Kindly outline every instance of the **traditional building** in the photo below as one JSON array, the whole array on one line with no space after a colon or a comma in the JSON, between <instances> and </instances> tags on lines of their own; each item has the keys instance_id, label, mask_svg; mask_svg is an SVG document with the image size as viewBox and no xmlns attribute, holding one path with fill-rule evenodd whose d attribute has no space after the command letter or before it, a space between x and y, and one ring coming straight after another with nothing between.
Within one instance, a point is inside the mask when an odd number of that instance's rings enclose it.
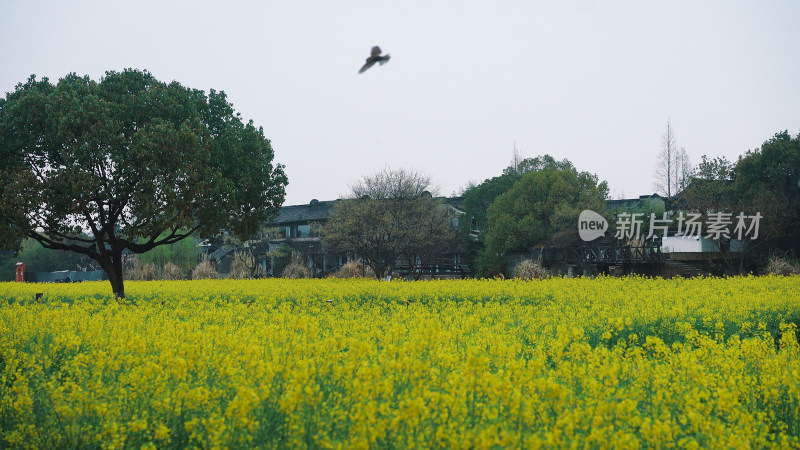
<instances>
[{"instance_id":1,"label":"traditional building","mask_svg":"<svg viewBox=\"0 0 800 450\"><path fill-rule=\"evenodd\" d=\"M269 242L270 251L274 251L280 247L287 247L300 256L307 265L315 277L326 276L336 270L347 262L347 255L329 251L321 236L321 229L327 221L331 210L338 200L328 201L321 201L314 199L309 203L304 205L294 205L281 207L278 216L267 226L272 229L272 237ZM282 264L274 258L271 262L272 275L279 275Z\"/></svg>"}]
</instances>

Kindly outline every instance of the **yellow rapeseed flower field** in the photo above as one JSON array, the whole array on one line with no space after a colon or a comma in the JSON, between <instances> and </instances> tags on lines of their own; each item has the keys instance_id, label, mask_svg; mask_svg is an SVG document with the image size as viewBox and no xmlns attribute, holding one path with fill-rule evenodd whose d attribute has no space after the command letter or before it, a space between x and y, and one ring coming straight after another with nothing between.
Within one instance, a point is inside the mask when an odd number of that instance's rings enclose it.
<instances>
[{"instance_id":1,"label":"yellow rapeseed flower field","mask_svg":"<svg viewBox=\"0 0 800 450\"><path fill-rule=\"evenodd\" d=\"M461 448L638 448L643 447L724 448L800 447L800 353L796 331L800 318L800 277L766 277L683 279L612 278L523 281L470 280L419 282L381 282L370 280L218 280L126 283L129 304L119 304L108 295L107 282L53 285L0 283L0 447L31 448L276 448L389 448L438 447Z\"/></svg>"}]
</instances>

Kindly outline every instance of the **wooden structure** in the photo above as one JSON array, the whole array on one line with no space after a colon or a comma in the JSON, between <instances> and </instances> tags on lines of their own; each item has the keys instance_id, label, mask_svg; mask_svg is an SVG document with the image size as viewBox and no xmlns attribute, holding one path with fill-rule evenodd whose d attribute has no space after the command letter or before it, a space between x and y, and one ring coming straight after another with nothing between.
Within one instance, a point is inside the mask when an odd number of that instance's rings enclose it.
<instances>
[{"instance_id":1,"label":"wooden structure","mask_svg":"<svg viewBox=\"0 0 800 450\"><path fill-rule=\"evenodd\" d=\"M636 273L650 275L657 275L663 269L663 265L668 256L662 250L662 244L660 240L640 241L627 242L618 240L611 236L601 238L591 242L584 242L578 235L577 230L562 230L551 237L548 244L534 249L531 256L553 272L568 275L592 275L600 273L625 274Z\"/></svg>"}]
</instances>

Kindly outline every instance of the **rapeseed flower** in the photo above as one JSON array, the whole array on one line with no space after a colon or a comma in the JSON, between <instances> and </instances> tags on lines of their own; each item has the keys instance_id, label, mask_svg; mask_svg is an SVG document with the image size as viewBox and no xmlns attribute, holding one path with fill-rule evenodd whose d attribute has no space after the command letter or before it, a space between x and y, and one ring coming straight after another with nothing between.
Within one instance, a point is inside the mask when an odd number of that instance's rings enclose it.
<instances>
[{"instance_id":1,"label":"rapeseed flower","mask_svg":"<svg viewBox=\"0 0 800 450\"><path fill-rule=\"evenodd\" d=\"M799 447L800 432L799 277L767 277L686 280L620 279L475 280L383 283L370 280L218 280L129 283L130 305L121 305L105 294L106 284L43 285L0 283L0 447L285 447L366 448L375 446L504 448L545 446L566 447ZM43 291L44 302L35 302L33 293Z\"/></svg>"}]
</instances>

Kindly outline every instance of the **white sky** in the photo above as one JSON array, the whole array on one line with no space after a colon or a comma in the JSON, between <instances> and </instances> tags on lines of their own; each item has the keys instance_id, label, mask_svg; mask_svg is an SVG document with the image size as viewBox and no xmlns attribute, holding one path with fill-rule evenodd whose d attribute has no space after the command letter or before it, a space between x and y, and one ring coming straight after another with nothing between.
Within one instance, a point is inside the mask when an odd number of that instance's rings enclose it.
<instances>
[{"instance_id":1,"label":"white sky","mask_svg":"<svg viewBox=\"0 0 800 450\"><path fill-rule=\"evenodd\" d=\"M175 80L190 88L223 90L242 118L263 127L289 177L286 205L333 199L347 192L351 182L389 166L415 169L429 174L445 196L468 184L498 175L511 161L514 142L524 158L549 153L609 182L612 197L633 197L654 192L653 175L660 142L669 117L679 146L685 147L695 165L703 154L734 159L785 129L795 136L800 130L800 1L517 1L287 1L245 2L155 1L113 2L0 0L0 94L4 95L32 74L55 81L72 71L98 80L107 70L146 69L162 82ZM374 44L393 57L388 64L357 73Z\"/></svg>"}]
</instances>

